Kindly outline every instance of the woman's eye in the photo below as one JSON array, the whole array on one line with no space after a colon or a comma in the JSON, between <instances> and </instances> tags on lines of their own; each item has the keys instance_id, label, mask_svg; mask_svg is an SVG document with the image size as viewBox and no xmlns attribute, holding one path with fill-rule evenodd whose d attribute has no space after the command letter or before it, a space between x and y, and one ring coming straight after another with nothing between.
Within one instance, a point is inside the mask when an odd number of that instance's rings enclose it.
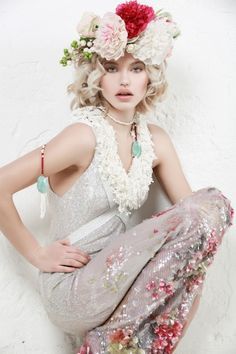
<instances>
[{"instance_id":1,"label":"woman's eye","mask_svg":"<svg viewBox=\"0 0 236 354\"><path fill-rule=\"evenodd\" d=\"M136 72L140 72L143 71L143 68L141 67L135 67L132 69Z\"/></svg>"},{"instance_id":2,"label":"woman's eye","mask_svg":"<svg viewBox=\"0 0 236 354\"><path fill-rule=\"evenodd\" d=\"M105 67L105 70L110 73L115 72L116 71L116 67L110 66L109 67Z\"/></svg>"}]
</instances>

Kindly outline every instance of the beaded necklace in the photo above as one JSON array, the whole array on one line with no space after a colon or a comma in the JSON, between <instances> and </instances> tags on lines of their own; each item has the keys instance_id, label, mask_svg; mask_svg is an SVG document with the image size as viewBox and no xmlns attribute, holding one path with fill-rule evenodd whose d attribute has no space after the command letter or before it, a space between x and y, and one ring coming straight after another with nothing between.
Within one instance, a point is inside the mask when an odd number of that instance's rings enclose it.
<instances>
[{"instance_id":1,"label":"beaded necklace","mask_svg":"<svg viewBox=\"0 0 236 354\"><path fill-rule=\"evenodd\" d=\"M135 118L133 118L133 120L129 122L125 122L121 121L118 120L108 113L106 112L105 114L115 122L122 125L131 125L130 134L133 139L133 142L131 147L132 157L140 157L142 150L140 142L138 140L137 128L137 124L135 120Z\"/></svg>"}]
</instances>

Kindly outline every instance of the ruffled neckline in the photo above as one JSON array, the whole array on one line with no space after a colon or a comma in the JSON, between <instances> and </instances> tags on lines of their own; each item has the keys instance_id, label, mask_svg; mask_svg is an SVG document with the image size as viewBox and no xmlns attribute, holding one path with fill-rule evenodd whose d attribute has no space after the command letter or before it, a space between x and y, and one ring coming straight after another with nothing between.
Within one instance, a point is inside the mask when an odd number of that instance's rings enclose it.
<instances>
[{"instance_id":1,"label":"ruffled neckline","mask_svg":"<svg viewBox=\"0 0 236 354\"><path fill-rule=\"evenodd\" d=\"M126 171L126 170L119 155L118 148L119 145L118 142L115 129L114 128L105 118L103 118L105 126L106 125L107 125L107 129L109 129L111 133L113 141L114 142L116 146L116 150L117 162L120 166L121 168L128 177L132 169L133 169L134 163L134 158L138 158L133 156L131 164L129 167L128 171ZM136 122L138 126L138 135L139 133L139 115L137 115L136 120ZM103 112L102 113L103 115Z\"/></svg>"},{"instance_id":2,"label":"ruffled neckline","mask_svg":"<svg viewBox=\"0 0 236 354\"><path fill-rule=\"evenodd\" d=\"M90 107L78 108L73 114L77 121L88 123L94 128L97 142L96 146L97 154L97 166L103 182L108 184L113 193L113 201L118 204L118 208L119 212L129 215L133 209L138 209L146 199L149 189L149 185L153 182L152 173L152 163L156 156L154 152L152 139L147 124L147 120L145 116L140 114L137 115L137 125L140 143L142 148L142 152L140 157L134 156L130 167L127 172L120 158L118 151L118 144L115 130L111 124L104 118L104 112L98 107Z\"/></svg>"}]
</instances>

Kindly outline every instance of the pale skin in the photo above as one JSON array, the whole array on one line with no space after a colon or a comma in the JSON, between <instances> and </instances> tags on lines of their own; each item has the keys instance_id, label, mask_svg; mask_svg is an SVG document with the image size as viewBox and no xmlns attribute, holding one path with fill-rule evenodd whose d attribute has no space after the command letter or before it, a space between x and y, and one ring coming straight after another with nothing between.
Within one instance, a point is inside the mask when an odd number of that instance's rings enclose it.
<instances>
[{"instance_id":1,"label":"pale skin","mask_svg":"<svg viewBox=\"0 0 236 354\"><path fill-rule=\"evenodd\" d=\"M89 255L78 248L70 245L66 234L64 239L42 247L23 223L13 201L13 194L35 183L40 173L40 154L41 146L32 151L12 162L0 168L0 228L3 233L22 256L34 266L43 271L50 272L71 272L86 265L90 259ZM94 154L96 142L92 128L82 123L73 123L65 128L57 135L47 143L45 151L45 176L49 177L51 189L59 196L63 195L75 182L89 166ZM136 105L141 101L145 94L149 80L143 63L134 59L131 54L127 54L115 62L107 62L103 64L106 71L100 83L110 114L118 120L126 122L131 121L134 115ZM154 144L154 148L158 158L153 161L153 169L154 173L170 200L172 204L192 194L192 190L184 175L181 164L171 139L165 130L154 124L148 125ZM118 154L124 168L128 171L132 161L131 150L132 139L129 133L130 126L125 126L118 124L106 117L115 130L118 146ZM128 101L123 101L115 95L122 88L128 89L133 94ZM199 298L197 298L189 323L192 319L199 303Z\"/></svg>"}]
</instances>

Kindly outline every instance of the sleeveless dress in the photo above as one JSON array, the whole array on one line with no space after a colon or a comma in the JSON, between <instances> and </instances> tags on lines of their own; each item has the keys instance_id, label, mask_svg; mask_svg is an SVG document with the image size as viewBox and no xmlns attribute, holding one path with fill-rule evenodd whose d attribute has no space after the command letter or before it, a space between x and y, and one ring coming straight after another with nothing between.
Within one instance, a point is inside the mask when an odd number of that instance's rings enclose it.
<instances>
[{"instance_id":1,"label":"sleeveless dress","mask_svg":"<svg viewBox=\"0 0 236 354\"><path fill-rule=\"evenodd\" d=\"M92 127L96 140L96 146L93 158L89 166L68 191L61 198L49 188L48 195L51 221L50 228L50 239L58 240L73 235L71 239L73 244L90 254L91 259L85 266L70 273L54 273L39 271L39 290L46 310L51 321L82 344L79 353L117 353L118 348L120 353L171 353L180 337L192 305L205 276L206 269L211 263L217 248L226 230L232 223L233 210L228 199L217 189L213 187L204 188L181 200L170 208L152 216L128 230L127 225L133 210L140 208L147 199L150 185L153 181L152 163L156 157L145 115L138 115L138 132L142 150L141 157L134 157L130 169L126 172L118 155L117 144L114 128L104 119L104 115L99 107L86 107L75 110L72 122L80 122ZM101 219L111 211L109 219Z\"/></svg>"}]
</instances>

